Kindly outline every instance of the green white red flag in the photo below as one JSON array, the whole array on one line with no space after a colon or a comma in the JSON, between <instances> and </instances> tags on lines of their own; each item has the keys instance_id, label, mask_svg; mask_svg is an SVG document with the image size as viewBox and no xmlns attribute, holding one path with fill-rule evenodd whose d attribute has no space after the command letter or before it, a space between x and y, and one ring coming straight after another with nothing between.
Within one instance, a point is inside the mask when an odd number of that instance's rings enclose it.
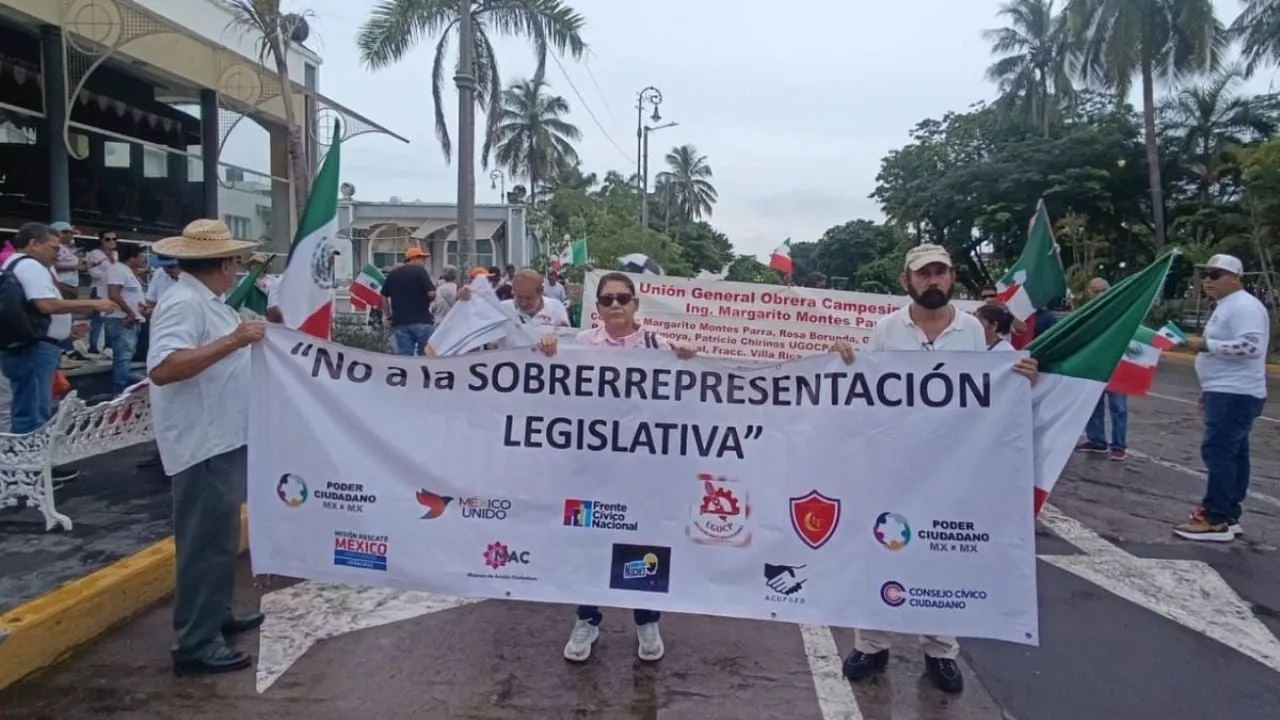
<instances>
[{"instance_id":1,"label":"green white red flag","mask_svg":"<svg viewBox=\"0 0 1280 720\"><path fill-rule=\"evenodd\" d=\"M770 257L769 268L779 271L788 276L793 275L794 267L791 255L791 240L789 238L774 250Z\"/></svg>"},{"instance_id":2,"label":"green white red flag","mask_svg":"<svg viewBox=\"0 0 1280 720\"><path fill-rule=\"evenodd\" d=\"M354 310L363 310L379 307L381 303L381 290L385 282L385 276L378 268L371 264L366 264L350 289L351 304Z\"/></svg>"},{"instance_id":3,"label":"green white red flag","mask_svg":"<svg viewBox=\"0 0 1280 720\"><path fill-rule=\"evenodd\" d=\"M1161 354L1161 349L1155 345L1156 331L1140 325L1115 370L1107 387L1107 391L1123 395L1144 396L1149 392L1154 380Z\"/></svg>"},{"instance_id":4,"label":"green white red flag","mask_svg":"<svg viewBox=\"0 0 1280 720\"><path fill-rule=\"evenodd\" d=\"M332 143L314 182L291 248L286 268L280 280L279 305L285 325L315 336L327 339L331 336L333 316L335 279L333 273L335 251L331 245L338 231L337 215L341 142L340 125L335 123Z\"/></svg>"},{"instance_id":5,"label":"green white red flag","mask_svg":"<svg viewBox=\"0 0 1280 720\"><path fill-rule=\"evenodd\" d=\"M1000 299L1016 319L1026 321L1039 309L1067 294L1067 285L1047 210L1042 199L1030 224L1027 241L1020 257L997 284Z\"/></svg>"}]
</instances>

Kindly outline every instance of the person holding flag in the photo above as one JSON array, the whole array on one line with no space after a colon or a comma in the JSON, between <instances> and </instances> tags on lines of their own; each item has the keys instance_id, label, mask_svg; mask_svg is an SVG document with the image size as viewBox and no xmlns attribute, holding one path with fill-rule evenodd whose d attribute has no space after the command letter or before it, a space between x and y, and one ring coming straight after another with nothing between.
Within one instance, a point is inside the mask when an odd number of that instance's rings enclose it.
<instances>
[{"instance_id":1,"label":"person holding flag","mask_svg":"<svg viewBox=\"0 0 1280 720\"><path fill-rule=\"evenodd\" d=\"M1110 461L1124 461L1127 457L1126 441L1127 437L1127 395L1109 390L1104 391L1085 429L1086 439L1078 444L1077 450L1092 453L1106 453ZM1102 277L1096 277L1088 282L1087 293L1091 300L1110 290L1110 283ZM1106 415L1109 410L1111 421L1111 441L1109 445L1106 438Z\"/></svg>"}]
</instances>

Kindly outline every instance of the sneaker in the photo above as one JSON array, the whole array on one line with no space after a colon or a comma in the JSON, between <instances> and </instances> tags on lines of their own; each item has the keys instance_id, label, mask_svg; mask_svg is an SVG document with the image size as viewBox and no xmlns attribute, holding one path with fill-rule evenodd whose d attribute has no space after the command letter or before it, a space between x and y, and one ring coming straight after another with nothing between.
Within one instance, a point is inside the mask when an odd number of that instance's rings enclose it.
<instances>
[{"instance_id":1,"label":"sneaker","mask_svg":"<svg viewBox=\"0 0 1280 720\"><path fill-rule=\"evenodd\" d=\"M1245 534L1238 518L1228 521L1228 526L1234 536L1239 537ZM1189 516L1189 519L1193 521L1204 521L1203 506L1197 506Z\"/></svg>"},{"instance_id":2,"label":"sneaker","mask_svg":"<svg viewBox=\"0 0 1280 720\"><path fill-rule=\"evenodd\" d=\"M93 346L89 346L84 354L91 356L99 355L100 353L99 349Z\"/></svg>"},{"instance_id":3,"label":"sneaker","mask_svg":"<svg viewBox=\"0 0 1280 720\"><path fill-rule=\"evenodd\" d=\"M926 675L933 684L944 693L953 694L960 694L964 688L963 674L955 660L943 658L937 658L925 655Z\"/></svg>"},{"instance_id":4,"label":"sneaker","mask_svg":"<svg viewBox=\"0 0 1280 720\"><path fill-rule=\"evenodd\" d=\"M83 366L85 362L78 361L68 354L64 354L60 360L59 369L64 371L77 369Z\"/></svg>"},{"instance_id":5,"label":"sneaker","mask_svg":"<svg viewBox=\"0 0 1280 720\"><path fill-rule=\"evenodd\" d=\"M1208 542L1229 542L1235 539L1236 535L1231 529L1228 523L1210 523L1202 519L1196 519L1175 527L1173 533L1178 537L1186 540Z\"/></svg>"},{"instance_id":6,"label":"sneaker","mask_svg":"<svg viewBox=\"0 0 1280 720\"><path fill-rule=\"evenodd\" d=\"M565 659L574 662L583 662L590 657L593 643L599 638L599 627L584 619L576 619L571 636L564 649L563 654Z\"/></svg>"},{"instance_id":7,"label":"sneaker","mask_svg":"<svg viewBox=\"0 0 1280 720\"><path fill-rule=\"evenodd\" d=\"M1097 443L1085 440L1078 443L1076 447L1076 451L1096 453L1106 453L1108 450L1108 446L1103 443Z\"/></svg>"},{"instance_id":8,"label":"sneaker","mask_svg":"<svg viewBox=\"0 0 1280 720\"><path fill-rule=\"evenodd\" d=\"M1108 459L1111 461L1121 462L1127 460L1127 453L1125 449L1121 448L1111 448L1108 453Z\"/></svg>"},{"instance_id":9,"label":"sneaker","mask_svg":"<svg viewBox=\"0 0 1280 720\"><path fill-rule=\"evenodd\" d=\"M64 355L75 361L80 362L90 362L90 358L87 357L83 354L76 350Z\"/></svg>"},{"instance_id":10,"label":"sneaker","mask_svg":"<svg viewBox=\"0 0 1280 720\"><path fill-rule=\"evenodd\" d=\"M890 653L887 649L874 653L866 653L855 650L845 658L842 669L844 675L850 682L858 682L866 679L877 673L883 673L887 667Z\"/></svg>"},{"instance_id":11,"label":"sneaker","mask_svg":"<svg viewBox=\"0 0 1280 720\"><path fill-rule=\"evenodd\" d=\"M80 471L68 468L53 468L51 472L52 478L55 483L62 483L76 479L79 475Z\"/></svg>"},{"instance_id":12,"label":"sneaker","mask_svg":"<svg viewBox=\"0 0 1280 720\"><path fill-rule=\"evenodd\" d=\"M638 649L637 653L640 660L648 662L654 662L659 660L665 655L665 647L659 631L659 625L657 621L636 626L636 630L638 642Z\"/></svg>"}]
</instances>

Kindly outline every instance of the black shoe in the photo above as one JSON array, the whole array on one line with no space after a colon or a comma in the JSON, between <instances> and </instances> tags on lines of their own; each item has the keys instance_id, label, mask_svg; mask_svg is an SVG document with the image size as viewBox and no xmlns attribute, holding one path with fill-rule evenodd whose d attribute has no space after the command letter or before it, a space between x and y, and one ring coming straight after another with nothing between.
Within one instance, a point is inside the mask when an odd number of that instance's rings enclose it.
<instances>
[{"instance_id":1,"label":"black shoe","mask_svg":"<svg viewBox=\"0 0 1280 720\"><path fill-rule=\"evenodd\" d=\"M222 647L206 657L195 659L175 660L173 667L175 675L182 676L212 675L237 671L250 667L252 663L252 657L247 653L226 647Z\"/></svg>"},{"instance_id":2,"label":"black shoe","mask_svg":"<svg viewBox=\"0 0 1280 720\"><path fill-rule=\"evenodd\" d=\"M55 483L61 483L76 479L79 475L80 471L69 468L64 467L60 468L53 468L51 472L52 478Z\"/></svg>"},{"instance_id":3,"label":"black shoe","mask_svg":"<svg viewBox=\"0 0 1280 720\"><path fill-rule=\"evenodd\" d=\"M881 673L886 670L889 659L889 649L870 654L854 650L843 662L843 673L846 678L853 682L864 680L877 673Z\"/></svg>"},{"instance_id":4,"label":"black shoe","mask_svg":"<svg viewBox=\"0 0 1280 720\"><path fill-rule=\"evenodd\" d=\"M86 354L95 356L101 354L98 348L91 346L86 350Z\"/></svg>"},{"instance_id":5,"label":"black shoe","mask_svg":"<svg viewBox=\"0 0 1280 720\"><path fill-rule=\"evenodd\" d=\"M78 350L63 354L67 357L77 362L90 362L90 358L81 353Z\"/></svg>"},{"instance_id":6,"label":"black shoe","mask_svg":"<svg viewBox=\"0 0 1280 720\"><path fill-rule=\"evenodd\" d=\"M259 628L264 623L264 615L260 613L253 613L241 616L233 616L222 624L222 634L225 636L231 636L243 633Z\"/></svg>"},{"instance_id":7,"label":"black shoe","mask_svg":"<svg viewBox=\"0 0 1280 720\"><path fill-rule=\"evenodd\" d=\"M958 665L953 659L937 658L925 655L926 674L932 683L942 692L950 694L960 694L964 688L963 675Z\"/></svg>"}]
</instances>

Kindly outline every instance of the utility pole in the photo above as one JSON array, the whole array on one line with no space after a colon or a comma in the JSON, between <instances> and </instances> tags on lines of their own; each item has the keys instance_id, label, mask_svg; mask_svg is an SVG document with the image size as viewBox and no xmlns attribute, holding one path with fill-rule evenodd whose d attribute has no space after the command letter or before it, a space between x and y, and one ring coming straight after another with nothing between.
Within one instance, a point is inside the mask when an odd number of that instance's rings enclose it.
<instances>
[{"instance_id":1,"label":"utility pole","mask_svg":"<svg viewBox=\"0 0 1280 720\"><path fill-rule=\"evenodd\" d=\"M472 0L459 0L459 63L455 81L459 98L459 137L457 158L458 172L457 227L455 231L457 240L458 265L464 273L472 266L475 250L475 90L476 86L472 13Z\"/></svg>"},{"instance_id":2,"label":"utility pole","mask_svg":"<svg viewBox=\"0 0 1280 720\"><path fill-rule=\"evenodd\" d=\"M651 127L646 125L643 129L642 158L642 166L640 178L641 186L641 228L648 228L648 214L647 193L649 173L648 165L649 157L649 134L655 131L676 126L678 122L670 122L663 125ZM655 108L655 118L657 113Z\"/></svg>"},{"instance_id":3,"label":"utility pole","mask_svg":"<svg viewBox=\"0 0 1280 720\"><path fill-rule=\"evenodd\" d=\"M638 219L644 228L646 219L647 191L645 175L646 170L644 156L645 149L644 108L646 102L652 105L653 109L652 121L656 123L661 120L658 107L663 101L662 92L655 87L649 86L639 92L637 102L637 124L636 128L637 144L637 184L639 192L639 202Z\"/></svg>"}]
</instances>

